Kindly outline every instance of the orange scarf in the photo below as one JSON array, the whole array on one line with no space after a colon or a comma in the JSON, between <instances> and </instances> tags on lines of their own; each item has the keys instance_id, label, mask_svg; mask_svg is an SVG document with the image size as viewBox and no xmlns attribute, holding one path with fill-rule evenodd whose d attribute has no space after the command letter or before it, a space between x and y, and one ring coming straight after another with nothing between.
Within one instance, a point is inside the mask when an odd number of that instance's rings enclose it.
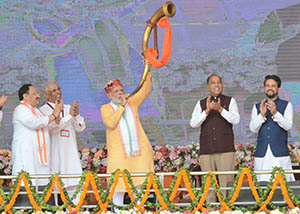
<instances>
[{"instance_id":1,"label":"orange scarf","mask_svg":"<svg viewBox=\"0 0 300 214\"><path fill-rule=\"evenodd\" d=\"M36 129L37 138L38 146L38 150L41 163L43 165L47 164L47 154L46 141L45 137L44 128L41 128L43 142L44 160L43 159L42 151L41 147L41 143L40 138L39 129ZM34 108L33 108L29 105L24 102L21 102L19 103L25 106L31 110L34 116L39 117L38 113L36 112Z\"/></svg>"},{"instance_id":2,"label":"orange scarf","mask_svg":"<svg viewBox=\"0 0 300 214\"><path fill-rule=\"evenodd\" d=\"M160 62L157 58L158 54L155 50L154 48L148 48L147 51L146 59L151 63L151 65L157 69L164 66L168 61L171 55L172 49L172 33L170 25L169 20L167 17L163 17L157 23L160 28L166 28L165 32L163 45L162 56Z\"/></svg>"}]
</instances>

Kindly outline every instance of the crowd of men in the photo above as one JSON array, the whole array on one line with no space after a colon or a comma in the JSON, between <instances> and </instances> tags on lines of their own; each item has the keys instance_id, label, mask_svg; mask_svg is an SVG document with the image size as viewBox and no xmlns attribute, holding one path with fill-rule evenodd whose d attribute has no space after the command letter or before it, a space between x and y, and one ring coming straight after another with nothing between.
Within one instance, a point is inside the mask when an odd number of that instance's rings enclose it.
<instances>
[{"instance_id":1,"label":"crowd of men","mask_svg":"<svg viewBox=\"0 0 300 214\"><path fill-rule=\"evenodd\" d=\"M24 170L32 174L50 174L58 172L64 174L81 174L82 170L79 157L75 133L83 131L85 127L84 119L79 115L79 104L76 100L72 105L64 105L60 86L55 82L46 82L43 95L47 98L47 103L38 109L40 97L36 88L30 84L23 85L18 92L20 103L15 109L13 115L13 123L14 131L12 144L13 176L22 170ZM117 79L109 81L104 88L110 102L101 107L101 116L106 129L106 141L108 153L107 168L107 173L111 173L118 169L126 169L133 173L154 171L152 146L141 124L138 112L139 107L150 93L152 85L152 76L150 71L147 76L145 82L140 90L132 96L125 94L122 83ZM200 129L200 144L199 161L202 171L234 171L234 165L235 155L233 125L237 125L240 121L240 117L237 103L234 98L223 94L223 81L219 75L212 74L207 79L208 96L196 103L190 122L191 127ZM293 116L293 108L290 102L280 99L278 95L281 85L281 79L275 75L266 75L264 82L264 92L266 96L260 103L254 104L251 115L250 130L254 133L258 133L257 146L254 162L254 170L270 170L274 165L287 169L292 169L287 145L288 139L288 130L292 128ZM124 198L124 184L121 180L117 186L117 191L114 195L113 202L122 207ZM64 181L69 192L74 191L78 184L78 179L69 179ZM233 175L219 175L220 187L225 187L228 181L233 181ZM144 177L134 177L133 182L137 188L144 182ZM0 99L0 121L2 118L2 108L8 97L3 95ZM211 191L206 199L210 202L216 201L215 191ZM270 175L259 175L258 180L269 180ZM287 174L287 181L295 180L293 174ZM37 179L38 185L44 185L45 181ZM222 191L225 196L226 191Z\"/></svg>"},{"instance_id":2,"label":"crowd of men","mask_svg":"<svg viewBox=\"0 0 300 214\"><path fill-rule=\"evenodd\" d=\"M19 89L18 93L20 104L14 109L12 122L14 130L12 144L12 161L13 163L12 174L16 175L22 170L34 175L59 173L64 174L82 174L82 168L78 151L75 132L82 132L85 128L84 118L79 115L79 105L76 100L71 106L65 104L62 100L61 87L55 82L46 82L44 90L44 95L47 99L47 103L40 108L37 107L40 102L40 96L37 89L32 84L25 84ZM71 195L74 192L79 182L79 179L65 179L64 183L67 190ZM47 179L33 180L33 184L44 185L48 183ZM7 98L2 96L1 100L4 104ZM80 201L77 197L74 202Z\"/></svg>"}]
</instances>

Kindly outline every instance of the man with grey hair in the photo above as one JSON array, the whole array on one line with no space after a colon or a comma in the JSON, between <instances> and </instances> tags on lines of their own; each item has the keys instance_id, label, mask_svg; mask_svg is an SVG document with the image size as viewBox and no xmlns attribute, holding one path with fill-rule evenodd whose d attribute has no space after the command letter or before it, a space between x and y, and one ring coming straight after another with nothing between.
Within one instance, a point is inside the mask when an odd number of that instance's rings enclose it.
<instances>
[{"instance_id":1,"label":"man with grey hair","mask_svg":"<svg viewBox=\"0 0 300 214\"><path fill-rule=\"evenodd\" d=\"M200 136L200 156L199 160L202 171L216 170L221 171L233 171L235 168L235 159L234 136L232 126L238 124L240 120L240 117L237 104L234 98L222 94L223 88L222 78L216 74L212 74L207 79L207 87L210 94L208 97L198 101L194 109L190 123L191 127L196 128L201 127ZM221 187L225 187L229 181L233 181L233 175L220 175L218 176ZM214 192L210 191L207 198L207 202L216 202L216 196ZM223 195L226 196L226 190L222 190Z\"/></svg>"},{"instance_id":2,"label":"man with grey hair","mask_svg":"<svg viewBox=\"0 0 300 214\"><path fill-rule=\"evenodd\" d=\"M52 173L71 174L82 174L82 168L80 158L78 152L76 137L76 132L80 132L84 130L86 126L85 125L84 119L79 113L79 105L78 101L74 101L72 105L63 105L63 109L60 114L58 118L50 124L49 128L50 132L50 136L52 143L52 156L51 169ZM55 107L55 103L62 103L62 95L60 86L55 82L46 82L44 89L44 95L47 99L47 103L39 109L46 115L50 115ZM62 179L69 193L72 194L76 189L80 179ZM77 203L79 200L79 194L78 197L72 202Z\"/></svg>"}]
</instances>

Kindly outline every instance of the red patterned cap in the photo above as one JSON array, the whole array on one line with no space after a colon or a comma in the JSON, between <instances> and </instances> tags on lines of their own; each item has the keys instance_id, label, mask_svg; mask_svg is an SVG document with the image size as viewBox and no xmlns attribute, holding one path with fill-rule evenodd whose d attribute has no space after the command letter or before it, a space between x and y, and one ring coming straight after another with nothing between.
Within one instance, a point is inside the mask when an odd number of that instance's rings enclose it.
<instances>
[{"instance_id":1,"label":"red patterned cap","mask_svg":"<svg viewBox=\"0 0 300 214\"><path fill-rule=\"evenodd\" d=\"M122 86L123 88L123 86L119 80L117 79L113 80L111 80L107 83L106 84L104 88L104 90L107 92L105 93L110 93L112 89L118 86Z\"/></svg>"}]
</instances>

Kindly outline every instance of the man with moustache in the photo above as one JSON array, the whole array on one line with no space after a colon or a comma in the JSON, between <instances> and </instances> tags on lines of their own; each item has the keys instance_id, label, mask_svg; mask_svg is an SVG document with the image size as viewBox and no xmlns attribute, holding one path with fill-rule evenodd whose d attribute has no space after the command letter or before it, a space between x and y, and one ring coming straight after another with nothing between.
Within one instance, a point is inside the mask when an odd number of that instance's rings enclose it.
<instances>
[{"instance_id":1,"label":"man with moustache","mask_svg":"<svg viewBox=\"0 0 300 214\"><path fill-rule=\"evenodd\" d=\"M0 123L2 120L3 114L2 109L7 100L7 96L6 95L2 95L0 98Z\"/></svg>"},{"instance_id":2,"label":"man with moustache","mask_svg":"<svg viewBox=\"0 0 300 214\"><path fill-rule=\"evenodd\" d=\"M20 103L15 109L13 113L13 125L14 129L12 145L12 161L13 163L12 174L17 175L22 170L23 170L31 174L50 174L50 164L51 160L50 153L50 140L48 132L48 124L56 119L61 111L62 105L58 104L51 112L50 116L45 116L37 107L40 97L36 88L30 84L25 84L20 88L18 92ZM41 179L37 180L33 180L33 184L44 185L48 183L47 179Z\"/></svg>"},{"instance_id":3,"label":"man with moustache","mask_svg":"<svg viewBox=\"0 0 300 214\"><path fill-rule=\"evenodd\" d=\"M252 111L250 125L250 130L254 133L258 133L256 151L254 161L254 170L272 170L272 167L276 166L285 169L292 169L291 162L287 145L288 141L288 130L291 129L293 121L293 108L290 102L280 99L278 95L281 85L281 81L279 77L275 75L266 75L264 82L264 92L267 98L254 105ZM260 181L269 181L271 174L258 174L256 178ZM294 181L295 179L293 174L286 174L287 181Z\"/></svg>"},{"instance_id":4,"label":"man with moustache","mask_svg":"<svg viewBox=\"0 0 300 214\"><path fill-rule=\"evenodd\" d=\"M142 87L136 94L127 99L128 95L124 93L123 86L120 81L116 79L110 81L105 85L104 89L110 101L108 104L104 104L101 108L101 114L102 120L106 128L106 141L108 153L107 168L107 173L112 173L118 169L126 169L132 173L137 173L154 172L153 152L152 147L147 136L146 135L140 121L138 111L139 107L150 93L152 84L152 76L150 70ZM119 206L123 205L124 196L125 192L120 190L125 190L125 186L123 181L120 178L113 199L113 203ZM146 177L133 177L132 179L135 186L140 186L144 181Z\"/></svg>"},{"instance_id":5,"label":"man with moustache","mask_svg":"<svg viewBox=\"0 0 300 214\"><path fill-rule=\"evenodd\" d=\"M76 137L76 133L82 132L86 128L85 124L84 119L79 113L79 105L78 101L74 101L72 105L64 105L62 99L62 95L60 86L55 82L46 82L44 89L44 95L47 99L47 103L40 108L40 111L47 115L51 115L51 113L56 106L56 103L60 103L64 106L60 114L49 126L51 142L52 142L52 154L51 169L53 173L70 174L82 174L82 168L80 158L78 152ZM71 195L76 189L79 182L79 178L74 178L70 179L63 179L65 186ZM79 202L79 193L78 198L73 201L75 203Z\"/></svg>"},{"instance_id":6,"label":"man with moustache","mask_svg":"<svg viewBox=\"0 0 300 214\"><path fill-rule=\"evenodd\" d=\"M234 136L232 126L238 124L240 120L240 117L237 104L234 98L222 94L223 89L222 78L216 74L212 74L207 79L207 85L210 95L204 99L198 101L193 111L191 120L190 121L190 125L194 128L201 127L200 136L200 156L199 160L202 171L231 171L235 170L235 157ZM221 187L226 187L228 181L233 181L234 175L220 175L218 176ZM216 195L214 191L209 191L207 198L207 202L216 202ZM222 190L223 195L226 196L226 190Z\"/></svg>"}]
</instances>

